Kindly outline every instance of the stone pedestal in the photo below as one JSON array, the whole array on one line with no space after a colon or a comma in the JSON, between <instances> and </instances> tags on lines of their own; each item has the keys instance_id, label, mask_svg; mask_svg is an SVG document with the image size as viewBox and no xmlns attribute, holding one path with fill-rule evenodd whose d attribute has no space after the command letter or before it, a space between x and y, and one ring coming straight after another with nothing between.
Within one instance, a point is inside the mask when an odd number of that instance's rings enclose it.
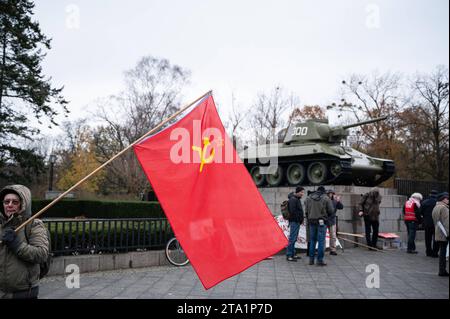
<instances>
[{"instance_id":1,"label":"stone pedestal","mask_svg":"<svg viewBox=\"0 0 450 319\"><path fill-rule=\"evenodd\" d=\"M337 211L339 231L349 233L364 234L364 219L358 216L357 208L362 194L370 191L371 187L349 186L332 185L328 186L324 185L325 189L332 188L340 197L345 209ZM406 228L402 218L401 210L403 205L407 199L405 196L397 195L397 190L390 188L379 188L382 199L380 207L381 212L379 232L394 233L399 235L403 244L407 241ZM259 190L270 210L274 216L281 214L280 209L281 202L286 199L289 193L294 191L296 187L280 187L276 188L260 188ZM301 200L304 202L307 192L316 190L316 187L305 186L305 197ZM354 241L358 241L365 244L365 239L359 239L346 236L344 237ZM423 232L418 231L416 240L423 240ZM355 245L350 243L340 241L347 247L352 247Z\"/></svg>"}]
</instances>

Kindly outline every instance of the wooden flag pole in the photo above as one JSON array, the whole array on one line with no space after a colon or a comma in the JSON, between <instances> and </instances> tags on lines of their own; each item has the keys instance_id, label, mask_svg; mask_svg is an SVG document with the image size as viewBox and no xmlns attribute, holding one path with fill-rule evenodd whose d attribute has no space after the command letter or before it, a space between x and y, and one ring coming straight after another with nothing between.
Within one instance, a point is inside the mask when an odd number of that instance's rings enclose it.
<instances>
[{"instance_id":1,"label":"wooden flag pole","mask_svg":"<svg viewBox=\"0 0 450 319\"><path fill-rule=\"evenodd\" d=\"M38 217L55 204L66 195L88 179L104 167L110 163L129 149L136 144L140 142L144 139L149 135L153 133L160 128L165 124L171 120L205 97L211 94L213 91L209 91L203 95L195 100L172 115L164 120L137 140L118 153L100 166L81 180L60 195L46 206L39 211L26 221L16 228L16 233L26 226L27 224L31 222Z\"/></svg>"},{"instance_id":2,"label":"wooden flag pole","mask_svg":"<svg viewBox=\"0 0 450 319\"><path fill-rule=\"evenodd\" d=\"M342 232L337 232L338 235L345 235L354 237L363 238L366 236L359 234L348 233Z\"/></svg>"},{"instance_id":3,"label":"wooden flag pole","mask_svg":"<svg viewBox=\"0 0 450 319\"><path fill-rule=\"evenodd\" d=\"M371 247L354 241L341 237L336 237L339 239L353 243L363 247L370 248L368 249L375 250L381 252L385 252L385 251L377 249L378 248Z\"/></svg>"}]
</instances>

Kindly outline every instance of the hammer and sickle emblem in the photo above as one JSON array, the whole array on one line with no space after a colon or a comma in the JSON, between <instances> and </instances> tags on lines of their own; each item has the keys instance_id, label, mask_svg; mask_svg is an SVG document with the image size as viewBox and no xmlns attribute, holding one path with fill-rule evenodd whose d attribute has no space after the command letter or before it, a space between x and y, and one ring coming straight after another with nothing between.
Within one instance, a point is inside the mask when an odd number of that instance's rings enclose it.
<instances>
[{"instance_id":1,"label":"hammer and sickle emblem","mask_svg":"<svg viewBox=\"0 0 450 319\"><path fill-rule=\"evenodd\" d=\"M212 162L214 158L215 153L215 149L211 144L211 143L208 137L203 138L203 149L200 147L196 146L192 146L192 150L198 152L199 155L201 160L200 170L198 171L202 172L204 164L208 164ZM213 147L209 156L207 158L206 155L207 149L209 145Z\"/></svg>"}]
</instances>

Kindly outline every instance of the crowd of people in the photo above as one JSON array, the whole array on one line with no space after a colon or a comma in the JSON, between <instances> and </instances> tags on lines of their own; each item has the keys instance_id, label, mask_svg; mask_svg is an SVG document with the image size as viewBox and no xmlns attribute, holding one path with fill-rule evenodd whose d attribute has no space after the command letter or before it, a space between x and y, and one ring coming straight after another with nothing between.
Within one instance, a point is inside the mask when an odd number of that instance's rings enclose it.
<instances>
[{"instance_id":1,"label":"crowd of people","mask_svg":"<svg viewBox=\"0 0 450 319\"><path fill-rule=\"evenodd\" d=\"M326 262L324 261L326 232L328 227L330 236L330 255L337 255L336 248L336 241L337 237L336 230L336 211L343 208L340 197L335 195L335 193L332 189L326 190L323 186L319 186L317 190L308 195L303 206L301 199L304 195L305 191L303 187L297 187L295 192L289 194L289 209L291 213L289 220L290 230L289 241L287 249L287 261L297 261L301 257L295 254L295 243L297 239L300 226L303 222L306 216L307 226L306 230L308 243L307 254L309 258L309 264L314 265L316 261L316 246L318 246L317 251L317 265L322 266L326 266Z\"/></svg>"},{"instance_id":2,"label":"crowd of people","mask_svg":"<svg viewBox=\"0 0 450 319\"><path fill-rule=\"evenodd\" d=\"M290 230L289 243L287 249L287 260L296 262L300 257L295 252L295 243L298 236L300 226L306 219L306 234L308 247L306 253L309 258L309 264L314 265L317 257L317 265L325 266L327 262L324 261L326 232L328 228L330 240L330 255L337 255L336 248L336 212L344 207L339 196L331 189L325 190L324 186L319 186L316 191L309 193L303 204L301 200L304 196L305 191L303 187L297 187L295 192L289 194L289 209L291 213L289 220ZM449 239L449 194L445 192L439 193L433 190L424 201L421 193L413 193L402 207L402 215L407 231L407 246L406 253L411 254L417 254L415 242L417 229L422 225L425 233L426 256L439 258L439 276L449 276L446 267L446 256ZM379 188L375 187L368 192L362 195L357 207L359 216L364 220L366 243L369 250L376 251L380 224L380 206L382 199Z\"/></svg>"}]
</instances>

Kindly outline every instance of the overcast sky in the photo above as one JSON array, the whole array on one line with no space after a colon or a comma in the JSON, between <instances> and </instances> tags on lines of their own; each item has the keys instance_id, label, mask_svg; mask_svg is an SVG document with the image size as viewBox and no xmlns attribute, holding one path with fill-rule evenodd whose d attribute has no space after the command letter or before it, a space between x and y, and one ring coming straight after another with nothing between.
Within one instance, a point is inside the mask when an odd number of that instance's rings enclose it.
<instances>
[{"instance_id":1,"label":"overcast sky","mask_svg":"<svg viewBox=\"0 0 450 319\"><path fill-rule=\"evenodd\" d=\"M128 0L62 1L42 0L36 2L35 15L45 35L52 38L52 47L44 61L44 73L52 77L54 85L65 85L64 95L69 101L73 119L87 115L86 110L97 98L120 92L123 88L123 72L133 67L142 56L149 55L164 58L192 72L192 83L184 93L183 101L187 103L212 88L217 104L226 109L231 106L231 93L234 92L237 101L246 106L252 103L257 93L280 85L299 96L302 104L318 104L324 106L338 99L340 82L350 73L369 73L376 69L382 72L390 70L412 75L415 71L430 72L439 64L448 65L449 49L449 0L389 0L368 1L358 0L320 1L280 0L275 1L251 0L203 1L164 0Z\"/></svg>"}]
</instances>

